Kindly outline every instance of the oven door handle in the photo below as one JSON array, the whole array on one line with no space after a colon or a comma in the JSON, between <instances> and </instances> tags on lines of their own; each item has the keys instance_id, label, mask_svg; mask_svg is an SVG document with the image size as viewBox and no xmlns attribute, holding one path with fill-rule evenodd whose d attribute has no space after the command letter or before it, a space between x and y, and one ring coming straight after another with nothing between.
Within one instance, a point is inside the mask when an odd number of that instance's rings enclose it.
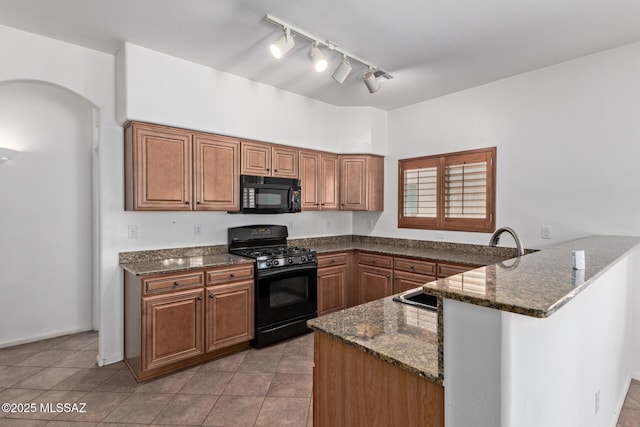
<instances>
[{"instance_id":1,"label":"oven door handle","mask_svg":"<svg viewBox=\"0 0 640 427\"><path fill-rule=\"evenodd\" d=\"M280 267L267 270L259 270L257 276L258 280L261 279L270 277L281 274L286 273L294 272L303 274L317 271L317 263L311 264L297 265L282 267Z\"/></svg>"}]
</instances>

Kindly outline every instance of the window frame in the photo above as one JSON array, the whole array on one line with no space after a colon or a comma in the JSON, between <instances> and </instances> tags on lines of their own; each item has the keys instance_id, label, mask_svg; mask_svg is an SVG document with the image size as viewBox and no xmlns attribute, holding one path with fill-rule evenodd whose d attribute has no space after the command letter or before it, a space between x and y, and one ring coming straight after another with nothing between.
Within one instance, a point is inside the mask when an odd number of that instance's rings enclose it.
<instances>
[{"instance_id":1,"label":"window frame","mask_svg":"<svg viewBox=\"0 0 640 427\"><path fill-rule=\"evenodd\" d=\"M398 228L429 229L436 230L482 232L495 232L496 217L496 163L497 151L496 146L478 149L403 159L398 160ZM467 163L478 163L486 161L486 209L484 218L447 218L445 214L446 195L445 191L446 169L447 165L459 165ZM437 168L436 189L436 217L426 217L404 216L404 210L405 203L404 172L408 170L435 166Z\"/></svg>"}]
</instances>

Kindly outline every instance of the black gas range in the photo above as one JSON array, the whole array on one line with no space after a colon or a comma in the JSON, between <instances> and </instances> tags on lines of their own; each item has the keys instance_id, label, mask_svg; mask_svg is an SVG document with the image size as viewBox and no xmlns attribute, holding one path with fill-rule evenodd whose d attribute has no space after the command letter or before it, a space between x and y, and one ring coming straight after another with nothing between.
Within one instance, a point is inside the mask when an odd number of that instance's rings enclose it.
<instances>
[{"instance_id":1,"label":"black gas range","mask_svg":"<svg viewBox=\"0 0 640 427\"><path fill-rule=\"evenodd\" d=\"M255 310L256 334L251 343L257 348L310 331L306 326L306 320L317 317L317 266L316 253L310 249L287 246L288 231L286 226L276 225L253 225L228 229L228 251L233 254L255 259Z\"/></svg>"}]
</instances>

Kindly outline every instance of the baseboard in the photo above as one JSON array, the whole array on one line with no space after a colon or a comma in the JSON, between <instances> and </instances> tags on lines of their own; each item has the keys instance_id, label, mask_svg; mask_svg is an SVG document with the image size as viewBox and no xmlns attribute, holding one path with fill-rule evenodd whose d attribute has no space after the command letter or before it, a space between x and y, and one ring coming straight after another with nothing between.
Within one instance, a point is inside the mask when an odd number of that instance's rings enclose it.
<instances>
[{"instance_id":1,"label":"baseboard","mask_svg":"<svg viewBox=\"0 0 640 427\"><path fill-rule=\"evenodd\" d=\"M95 330L92 326L87 328L82 328L57 332L36 336L0 343L0 349L39 341L73 334Z\"/></svg>"},{"instance_id":2,"label":"baseboard","mask_svg":"<svg viewBox=\"0 0 640 427\"><path fill-rule=\"evenodd\" d=\"M123 354L119 354L121 355L117 355L102 359L99 354L96 357L96 361L98 365L98 366L102 367L103 366L108 365L119 362L123 360L124 360Z\"/></svg>"}]
</instances>

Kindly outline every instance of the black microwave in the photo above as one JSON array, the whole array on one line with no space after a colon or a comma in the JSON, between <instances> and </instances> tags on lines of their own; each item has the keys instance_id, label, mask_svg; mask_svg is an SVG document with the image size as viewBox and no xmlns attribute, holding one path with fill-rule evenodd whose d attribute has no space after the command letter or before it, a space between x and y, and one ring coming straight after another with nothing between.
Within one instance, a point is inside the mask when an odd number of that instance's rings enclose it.
<instances>
[{"instance_id":1,"label":"black microwave","mask_svg":"<svg viewBox=\"0 0 640 427\"><path fill-rule=\"evenodd\" d=\"M264 214L293 213L301 211L301 181L297 179L242 175L240 177L240 213L249 214Z\"/></svg>"}]
</instances>

